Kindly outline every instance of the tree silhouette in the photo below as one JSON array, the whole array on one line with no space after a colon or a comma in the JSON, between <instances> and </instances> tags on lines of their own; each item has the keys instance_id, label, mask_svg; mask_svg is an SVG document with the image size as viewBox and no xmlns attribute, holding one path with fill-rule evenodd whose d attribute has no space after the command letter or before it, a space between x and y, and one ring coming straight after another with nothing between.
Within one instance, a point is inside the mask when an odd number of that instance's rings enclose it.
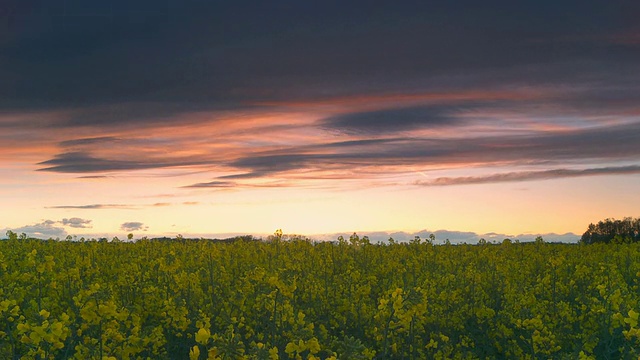
<instances>
[{"instance_id":1,"label":"tree silhouette","mask_svg":"<svg viewBox=\"0 0 640 360\"><path fill-rule=\"evenodd\" d=\"M640 219L636 218L627 217L621 220L608 218L595 224L591 223L581 238L580 242L585 244L602 243L616 243L635 242L640 241Z\"/></svg>"}]
</instances>

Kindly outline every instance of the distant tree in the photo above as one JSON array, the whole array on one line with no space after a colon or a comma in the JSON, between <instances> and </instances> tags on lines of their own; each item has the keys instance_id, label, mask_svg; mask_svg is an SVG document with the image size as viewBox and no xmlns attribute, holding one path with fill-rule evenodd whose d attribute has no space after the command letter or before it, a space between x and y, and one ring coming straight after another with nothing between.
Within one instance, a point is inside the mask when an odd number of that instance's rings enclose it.
<instances>
[{"instance_id":1,"label":"distant tree","mask_svg":"<svg viewBox=\"0 0 640 360\"><path fill-rule=\"evenodd\" d=\"M134 235L131 233L130 232L127 236L127 238L130 242L132 240Z\"/></svg>"},{"instance_id":2,"label":"distant tree","mask_svg":"<svg viewBox=\"0 0 640 360\"><path fill-rule=\"evenodd\" d=\"M16 240L18 239L18 235L14 232L10 230L9 229L6 233L7 238L10 240Z\"/></svg>"},{"instance_id":3,"label":"distant tree","mask_svg":"<svg viewBox=\"0 0 640 360\"><path fill-rule=\"evenodd\" d=\"M360 243L360 237L354 232L350 237L349 239L349 243L353 246L358 246Z\"/></svg>"},{"instance_id":4,"label":"distant tree","mask_svg":"<svg viewBox=\"0 0 640 360\"><path fill-rule=\"evenodd\" d=\"M580 242L585 244L604 243L618 243L635 242L640 241L640 219L636 218L627 217L621 220L608 218L595 224L591 223L581 238Z\"/></svg>"}]
</instances>

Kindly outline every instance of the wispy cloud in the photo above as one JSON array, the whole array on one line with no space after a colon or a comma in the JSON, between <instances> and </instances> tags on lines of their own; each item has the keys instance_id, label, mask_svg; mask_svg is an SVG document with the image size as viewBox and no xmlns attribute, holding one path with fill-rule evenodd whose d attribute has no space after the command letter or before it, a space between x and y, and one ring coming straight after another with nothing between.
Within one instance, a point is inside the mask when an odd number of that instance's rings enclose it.
<instances>
[{"instance_id":1,"label":"wispy cloud","mask_svg":"<svg viewBox=\"0 0 640 360\"><path fill-rule=\"evenodd\" d=\"M100 137L84 138L68 140L63 141L59 143L60 146L65 147L73 147L87 145L94 145L99 144L112 143L121 141L121 139L116 137L108 137L102 136Z\"/></svg>"},{"instance_id":2,"label":"wispy cloud","mask_svg":"<svg viewBox=\"0 0 640 360\"><path fill-rule=\"evenodd\" d=\"M200 183L196 183L191 185L185 186L183 187L188 188L227 188L234 187L236 184L232 182L224 181L215 181Z\"/></svg>"},{"instance_id":3,"label":"wispy cloud","mask_svg":"<svg viewBox=\"0 0 640 360\"><path fill-rule=\"evenodd\" d=\"M45 207L48 209L66 209L89 210L118 209L123 210L133 210L146 208L161 207L167 207L177 205L197 205L201 203L197 201L186 201L181 203L165 202L160 202L148 204L98 204L76 205L61 205ZM85 224L89 224L92 220L85 220L77 218L73 218L69 219L63 219L71 224L74 221L78 222L81 221L89 221Z\"/></svg>"},{"instance_id":4,"label":"wispy cloud","mask_svg":"<svg viewBox=\"0 0 640 360\"><path fill-rule=\"evenodd\" d=\"M441 105L437 106L431 106L419 106L385 109L363 112L355 112L338 115L327 118L322 121L322 125L330 128L348 132L381 133L389 134L398 131L405 131L423 127L425 128L458 125L464 120L454 114L462 110L460 105L456 106L445 106Z\"/></svg>"},{"instance_id":5,"label":"wispy cloud","mask_svg":"<svg viewBox=\"0 0 640 360\"><path fill-rule=\"evenodd\" d=\"M87 205L65 205L51 206L46 208L53 209L86 209L90 210L97 209L133 209L135 205L117 204L89 204Z\"/></svg>"},{"instance_id":6,"label":"wispy cloud","mask_svg":"<svg viewBox=\"0 0 640 360\"><path fill-rule=\"evenodd\" d=\"M114 159L99 158L83 152L70 152L56 155L53 159L38 163L45 166L38 170L45 171L69 173L84 173L97 172L116 171L137 170L187 166L202 165L207 162L187 159L176 159L166 158L159 161L151 159L146 159L142 161Z\"/></svg>"},{"instance_id":7,"label":"wispy cloud","mask_svg":"<svg viewBox=\"0 0 640 360\"><path fill-rule=\"evenodd\" d=\"M634 165L632 166L608 167L584 169L556 169L536 171L526 171L502 173L479 176L453 177L440 177L432 180L420 181L415 182L416 185L427 186L438 186L461 185L512 182L539 180L545 180L563 178L588 176L607 175L640 174L640 166Z\"/></svg>"}]
</instances>

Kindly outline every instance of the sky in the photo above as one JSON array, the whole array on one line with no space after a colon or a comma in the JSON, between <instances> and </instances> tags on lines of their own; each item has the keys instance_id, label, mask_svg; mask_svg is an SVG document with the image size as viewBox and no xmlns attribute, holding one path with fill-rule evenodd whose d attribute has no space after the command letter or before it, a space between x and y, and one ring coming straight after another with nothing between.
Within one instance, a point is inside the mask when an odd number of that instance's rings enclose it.
<instances>
[{"instance_id":1,"label":"sky","mask_svg":"<svg viewBox=\"0 0 640 360\"><path fill-rule=\"evenodd\" d=\"M639 1L364 1L60 1L4 0L0 8L0 228L39 237L175 236L214 237L235 234L266 235L276 231L325 238L354 233L378 237L436 234L458 242L476 238L533 237L575 241L590 223L607 218L637 217L640 200L640 18Z\"/></svg>"}]
</instances>

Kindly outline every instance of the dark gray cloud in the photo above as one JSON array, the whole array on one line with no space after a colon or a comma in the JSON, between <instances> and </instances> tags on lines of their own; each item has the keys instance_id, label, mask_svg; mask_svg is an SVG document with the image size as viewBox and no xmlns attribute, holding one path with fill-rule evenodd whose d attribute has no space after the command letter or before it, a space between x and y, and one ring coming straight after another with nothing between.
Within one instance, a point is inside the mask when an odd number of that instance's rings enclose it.
<instances>
[{"instance_id":1,"label":"dark gray cloud","mask_svg":"<svg viewBox=\"0 0 640 360\"><path fill-rule=\"evenodd\" d=\"M640 56L633 46L613 46L608 39L634 25L638 12L632 2L541 1L524 3L462 1L454 4L411 1L400 6L378 2L318 2L301 4L293 1L266 4L261 2L151 2L147 0L133 4L116 1L106 6L73 2L55 3L7 0L6 30L0 38L0 108L63 108L123 103L170 102L182 106L235 106L246 101L318 96L324 94L375 92L428 84L438 76L454 76L536 64L603 60L609 63L631 63ZM112 114L99 121L88 117L76 120L76 124L117 121L134 115ZM525 84L536 78L522 74L518 82ZM577 39L559 43L557 39ZM575 72L568 76L581 77Z\"/></svg>"},{"instance_id":2,"label":"dark gray cloud","mask_svg":"<svg viewBox=\"0 0 640 360\"><path fill-rule=\"evenodd\" d=\"M145 226L143 223L139 222L126 222L122 224L121 223L120 229L124 231L147 231L149 226Z\"/></svg>"},{"instance_id":3,"label":"dark gray cloud","mask_svg":"<svg viewBox=\"0 0 640 360\"><path fill-rule=\"evenodd\" d=\"M209 162L203 160L166 158L160 161L152 159L144 159L139 161L131 160L106 159L93 156L88 153L78 151L59 154L52 159L37 164L45 166L38 171L44 171L68 173L85 173L115 171L153 169L207 164Z\"/></svg>"},{"instance_id":4,"label":"dark gray cloud","mask_svg":"<svg viewBox=\"0 0 640 360\"><path fill-rule=\"evenodd\" d=\"M74 218L65 218L61 220L62 225L68 226L74 228L92 228L91 224L92 220L89 220L76 217L72 217Z\"/></svg>"},{"instance_id":5,"label":"dark gray cloud","mask_svg":"<svg viewBox=\"0 0 640 360\"><path fill-rule=\"evenodd\" d=\"M461 118L454 116L456 112L462 110L460 106L441 106L419 106L378 110L374 111L349 113L335 116L325 119L321 122L323 126L334 129L350 132L381 133L391 133L397 131L404 131L419 128L428 128L457 125L462 122Z\"/></svg>"},{"instance_id":6,"label":"dark gray cloud","mask_svg":"<svg viewBox=\"0 0 640 360\"><path fill-rule=\"evenodd\" d=\"M196 166L222 170L229 173L209 182L190 185L189 187L228 187L233 185L231 181L266 177L298 170L312 171L321 170L346 170L361 171L382 166L400 167L410 165L464 164L469 163L492 165L501 163L524 164L542 164L566 166L570 163L600 163L608 161L630 161L640 157L640 121L610 126L595 126L571 130L550 132L517 132L513 134L461 138L451 137L428 138L404 137L328 142L315 145L283 147L279 150L256 152L236 158L225 163L208 160L202 157L177 158L155 152L148 155L141 152L124 160L102 158L81 151L63 153L41 163L41 171L48 171L68 173L90 173L118 171L171 168ZM516 175L523 177L551 177L555 174L549 173Z\"/></svg>"},{"instance_id":7,"label":"dark gray cloud","mask_svg":"<svg viewBox=\"0 0 640 360\"><path fill-rule=\"evenodd\" d=\"M112 160L97 158L86 153L82 152L70 152L56 155L54 159L48 160L38 164L46 166L39 171L46 171L72 173L99 172L106 171L144 169L156 167L151 164L125 160Z\"/></svg>"},{"instance_id":8,"label":"dark gray cloud","mask_svg":"<svg viewBox=\"0 0 640 360\"><path fill-rule=\"evenodd\" d=\"M579 169L558 169L535 171L526 171L502 173L479 176L455 177L442 177L427 181L418 181L414 184L425 186L437 186L460 185L511 182L554 179L561 178L589 176L604 175L640 174L640 166L634 165L632 166L606 167L601 168Z\"/></svg>"},{"instance_id":9,"label":"dark gray cloud","mask_svg":"<svg viewBox=\"0 0 640 360\"><path fill-rule=\"evenodd\" d=\"M373 149L368 142L347 144L338 143L287 149L274 154L261 155L257 154L236 160L230 166L251 171L235 177L256 177L299 169L356 169L381 166L456 164L470 163L492 165L501 163L524 164L553 164L576 163L588 161L636 160L640 155L640 122L621 125L583 129L571 131L533 134L468 138L464 139L430 139L408 138L402 140L378 141ZM548 173L528 176L552 176Z\"/></svg>"},{"instance_id":10,"label":"dark gray cloud","mask_svg":"<svg viewBox=\"0 0 640 360\"><path fill-rule=\"evenodd\" d=\"M88 145L92 145L104 143L109 143L121 141L121 139L114 137L108 137L100 136L102 137L83 138L63 141L59 143L60 146L65 147L71 147Z\"/></svg>"}]
</instances>

